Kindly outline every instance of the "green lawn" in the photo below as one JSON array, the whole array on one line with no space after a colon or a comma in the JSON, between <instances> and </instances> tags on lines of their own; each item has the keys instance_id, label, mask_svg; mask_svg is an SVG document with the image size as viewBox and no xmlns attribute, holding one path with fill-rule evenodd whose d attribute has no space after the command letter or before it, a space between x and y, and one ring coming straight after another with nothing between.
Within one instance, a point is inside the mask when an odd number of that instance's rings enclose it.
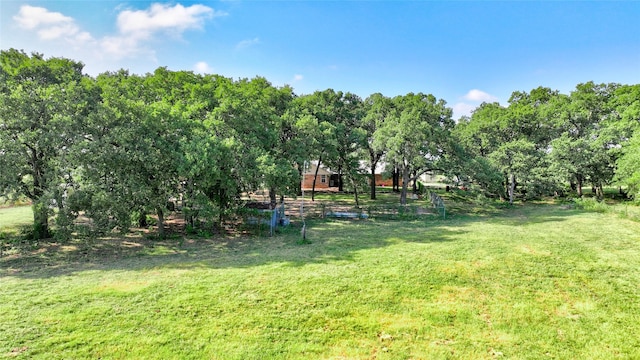
<instances>
[{"instance_id":1,"label":"green lawn","mask_svg":"<svg viewBox=\"0 0 640 360\"><path fill-rule=\"evenodd\" d=\"M0 259L0 357L48 359L141 359L497 359L589 359L640 358L640 224L612 213L583 212L564 205L529 205L497 210L490 214L452 215L445 220L434 219L405 222L380 220L308 222L310 244L300 245L299 228L292 228L272 238L231 238L148 241L136 236L83 243L56 244Z\"/></svg>"},{"instance_id":2,"label":"green lawn","mask_svg":"<svg viewBox=\"0 0 640 360\"><path fill-rule=\"evenodd\" d=\"M4 207L0 207L0 233L5 229L10 230L15 230L18 226L31 224L33 221L33 215L31 206L26 206Z\"/></svg>"}]
</instances>

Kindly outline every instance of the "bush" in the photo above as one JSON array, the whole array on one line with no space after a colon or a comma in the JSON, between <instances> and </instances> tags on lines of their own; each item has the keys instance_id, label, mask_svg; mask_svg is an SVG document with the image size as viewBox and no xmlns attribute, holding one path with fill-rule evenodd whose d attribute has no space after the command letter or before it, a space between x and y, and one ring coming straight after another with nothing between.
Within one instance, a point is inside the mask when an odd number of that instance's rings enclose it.
<instances>
[{"instance_id":1,"label":"bush","mask_svg":"<svg viewBox=\"0 0 640 360\"><path fill-rule=\"evenodd\" d=\"M198 233L197 229L191 224L187 224L185 227L185 233L189 235L194 235Z\"/></svg>"},{"instance_id":2,"label":"bush","mask_svg":"<svg viewBox=\"0 0 640 360\"><path fill-rule=\"evenodd\" d=\"M53 232L53 236L56 241L61 242L65 242L71 239L74 228L74 220L77 218L76 214L71 213L66 209L59 211L54 219L55 228Z\"/></svg>"}]
</instances>

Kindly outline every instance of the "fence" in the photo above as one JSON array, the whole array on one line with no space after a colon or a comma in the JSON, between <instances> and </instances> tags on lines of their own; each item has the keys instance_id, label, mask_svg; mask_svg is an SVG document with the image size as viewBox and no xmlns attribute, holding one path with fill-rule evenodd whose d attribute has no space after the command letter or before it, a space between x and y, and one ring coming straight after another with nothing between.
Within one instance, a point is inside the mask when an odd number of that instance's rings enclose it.
<instances>
[{"instance_id":1,"label":"fence","mask_svg":"<svg viewBox=\"0 0 640 360\"><path fill-rule=\"evenodd\" d=\"M288 225L289 220L286 216L286 211L284 203L282 203L274 209L255 209L247 214L245 221L246 223L260 226L265 225L269 225L269 233L272 237L277 226Z\"/></svg>"},{"instance_id":2,"label":"fence","mask_svg":"<svg viewBox=\"0 0 640 360\"><path fill-rule=\"evenodd\" d=\"M429 194L431 203L438 213L442 215L443 219L446 218L446 210L445 205L443 200L438 194L434 192L430 192Z\"/></svg>"},{"instance_id":3,"label":"fence","mask_svg":"<svg viewBox=\"0 0 640 360\"><path fill-rule=\"evenodd\" d=\"M304 206L304 214L305 218L325 218L329 217L346 218L368 218L391 219L415 219L430 216L438 213L434 209L424 204L401 205L399 204L377 204L365 205L359 208L354 207L352 204L344 204L326 203L318 201L313 202L305 201ZM300 217L300 206L288 206L287 216L294 218Z\"/></svg>"}]
</instances>

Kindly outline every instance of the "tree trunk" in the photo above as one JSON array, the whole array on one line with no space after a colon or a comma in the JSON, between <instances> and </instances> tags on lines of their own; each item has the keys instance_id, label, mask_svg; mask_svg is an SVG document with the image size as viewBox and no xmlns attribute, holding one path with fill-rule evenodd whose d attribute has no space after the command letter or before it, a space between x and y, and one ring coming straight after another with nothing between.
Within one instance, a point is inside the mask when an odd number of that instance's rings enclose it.
<instances>
[{"instance_id":1,"label":"tree trunk","mask_svg":"<svg viewBox=\"0 0 640 360\"><path fill-rule=\"evenodd\" d=\"M299 185L297 191L297 196L301 196L302 194L302 188L304 180L304 163L301 168L300 166L298 170L299 174L301 180L302 179L299 183Z\"/></svg>"},{"instance_id":2,"label":"tree trunk","mask_svg":"<svg viewBox=\"0 0 640 360\"><path fill-rule=\"evenodd\" d=\"M603 199L604 197L603 187L602 183L598 183L597 186L597 195L598 199Z\"/></svg>"},{"instance_id":3,"label":"tree trunk","mask_svg":"<svg viewBox=\"0 0 640 360\"><path fill-rule=\"evenodd\" d=\"M401 205L406 205L407 201L408 184L410 179L410 174L408 168L404 167L402 171L402 188L401 192L400 201Z\"/></svg>"},{"instance_id":4,"label":"tree trunk","mask_svg":"<svg viewBox=\"0 0 640 360\"><path fill-rule=\"evenodd\" d=\"M225 219L225 213L228 206L228 204L226 192L223 188L219 188L219 197L220 201L218 219L218 229L222 229Z\"/></svg>"},{"instance_id":5,"label":"tree trunk","mask_svg":"<svg viewBox=\"0 0 640 360\"><path fill-rule=\"evenodd\" d=\"M413 181L412 188L413 194L417 194L418 192L417 179L417 175L415 171L413 175L413 176L415 179Z\"/></svg>"},{"instance_id":6,"label":"tree trunk","mask_svg":"<svg viewBox=\"0 0 640 360\"><path fill-rule=\"evenodd\" d=\"M39 240L49 238L50 236L48 221L49 215L49 210L47 206L41 202L36 201L32 207L33 211L34 220L33 229L33 240Z\"/></svg>"},{"instance_id":7,"label":"tree trunk","mask_svg":"<svg viewBox=\"0 0 640 360\"><path fill-rule=\"evenodd\" d=\"M577 175L576 178L576 188L578 197L582 197L583 194L582 189L583 184L581 175Z\"/></svg>"},{"instance_id":8,"label":"tree trunk","mask_svg":"<svg viewBox=\"0 0 640 360\"><path fill-rule=\"evenodd\" d=\"M373 162L371 167L371 171L370 190L370 199L372 200L376 200L376 185L375 170L377 162Z\"/></svg>"},{"instance_id":9,"label":"tree trunk","mask_svg":"<svg viewBox=\"0 0 640 360\"><path fill-rule=\"evenodd\" d=\"M508 191L509 197L509 202L512 206L514 202L514 194L515 190L516 182L515 174L511 173L509 177L509 187Z\"/></svg>"},{"instance_id":10,"label":"tree trunk","mask_svg":"<svg viewBox=\"0 0 640 360\"><path fill-rule=\"evenodd\" d=\"M44 196L44 177L41 165L42 154L31 148L32 155L33 185L33 189L31 195L28 196L32 201L32 206L34 219L33 228L33 239L37 240L49 238L50 236L48 221L49 217L49 211L48 204L44 203L43 194Z\"/></svg>"},{"instance_id":11,"label":"tree trunk","mask_svg":"<svg viewBox=\"0 0 640 360\"><path fill-rule=\"evenodd\" d=\"M311 200L314 201L315 201L315 189L316 181L318 174L319 169L321 164L322 156L320 156L318 162L314 175L314 177L312 183L312 196Z\"/></svg>"},{"instance_id":12,"label":"tree trunk","mask_svg":"<svg viewBox=\"0 0 640 360\"><path fill-rule=\"evenodd\" d=\"M352 178L351 177L351 182L354 189L354 193L356 205L357 208L361 207L359 205L359 201L358 194L357 185L354 179Z\"/></svg>"},{"instance_id":13,"label":"tree trunk","mask_svg":"<svg viewBox=\"0 0 640 360\"><path fill-rule=\"evenodd\" d=\"M339 192L343 192L344 190L343 180L342 167L340 166L338 170L338 190Z\"/></svg>"},{"instance_id":14,"label":"tree trunk","mask_svg":"<svg viewBox=\"0 0 640 360\"><path fill-rule=\"evenodd\" d=\"M269 190L270 204L271 209L275 209L277 202L277 197L275 187L272 186Z\"/></svg>"},{"instance_id":15,"label":"tree trunk","mask_svg":"<svg viewBox=\"0 0 640 360\"><path fill-rule=\"evenodd\" d=\"M146 218L146 214L144 210L140 209L137 221L139 229L140 228L144 228L148 226L147 220Z\"/></svg>"},{"instance_id":16,"label":"tree trunk","mask_svg":"<svg viewBox=\"0 0 640 360\"><path fill-rule=\"evenodd\" d=\"M188 224L193 228L195 228L195 221L193 213L193 209L188 208L189 201L188 203L187 198L192 199L193 197L193 186L191 180L187 180L186 183L185 193L183 195L181 200L182 202L182 207L186 223Z\"/></svg>"},{"instance_id":17,"label":"tree trunk","mask_svg":"<svg viewBox=\"0 0 640 360\"><path fill-rule=\"evenodd\" d=\"M503 180L504 189L503 187L504 193L507 197L509 197L509 176L507 173L503 173L504 177Z\"/></svg>"},{"instance_id":18,"label":"tree trunk","mask_svg":"<svg viewBox=\"0 0 640 360\"><path fill-rule=\"evenodd\" d=\"M158 234L160 238L164 238L165 237L164 218L164 213L162 209L161 208L157 208L158 224Z\"/></svg>"},{"instance_id":19,"label":"tree trunk","mask_svg":"<svg viewBox=\"0 0 640 360\"><path fill-rule=\"evenodd\" d=\"M399 170L395 165L392 174L392 191L397 192L399 191Z\"/></svg>"}]
</instances>

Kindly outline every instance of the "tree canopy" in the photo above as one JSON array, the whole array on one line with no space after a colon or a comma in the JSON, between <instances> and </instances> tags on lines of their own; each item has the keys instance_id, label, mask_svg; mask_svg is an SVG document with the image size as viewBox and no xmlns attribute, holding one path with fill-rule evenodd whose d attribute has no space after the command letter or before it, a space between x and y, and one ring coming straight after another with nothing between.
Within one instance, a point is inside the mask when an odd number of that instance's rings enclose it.
<instances>
[{"instance_id":1,"label":"tree canopy","mask_svg":"<svg viewBox=\"0 0 640 360\"><path fill-rule=\"evenodd\" d=\"M356 198L368 186L371 199L376 198L375 171L383 163L401 177L401 203L405 205L409 187L425 172L437 170L455 181L491 196L513 201L568 191L582 196L584 186L591 186L601 198L604 185L618 184L634 196L640 195L640 85L580 83L569 95L545 87L513 92L507 104L483 103L468 117L455 121L446 102L431 94L413 93L390 98L376 92L363 100L355 94L329 89L306 95L295 94L290 86L276 87L265 78L239 79L159 68L152 73L137 75L124 70L104 73L94 78L82 73L83 63L65 58L49 58L12 49L0 52L0 196L29 198L34 208L33 238L50 237L50 221L54 222L56 235L69 236L74 218L83 212L99 231L127 230L134 224L143 225L149 213L157 216L161 236L169 200L178 200L193 227L202 222L215 227L237 214L242 205L241 195L260 190L268 191L271 202L299 193L304 162L312 161L339 174L339 189L352 191Z\"/></svg>"}]
</instances>

